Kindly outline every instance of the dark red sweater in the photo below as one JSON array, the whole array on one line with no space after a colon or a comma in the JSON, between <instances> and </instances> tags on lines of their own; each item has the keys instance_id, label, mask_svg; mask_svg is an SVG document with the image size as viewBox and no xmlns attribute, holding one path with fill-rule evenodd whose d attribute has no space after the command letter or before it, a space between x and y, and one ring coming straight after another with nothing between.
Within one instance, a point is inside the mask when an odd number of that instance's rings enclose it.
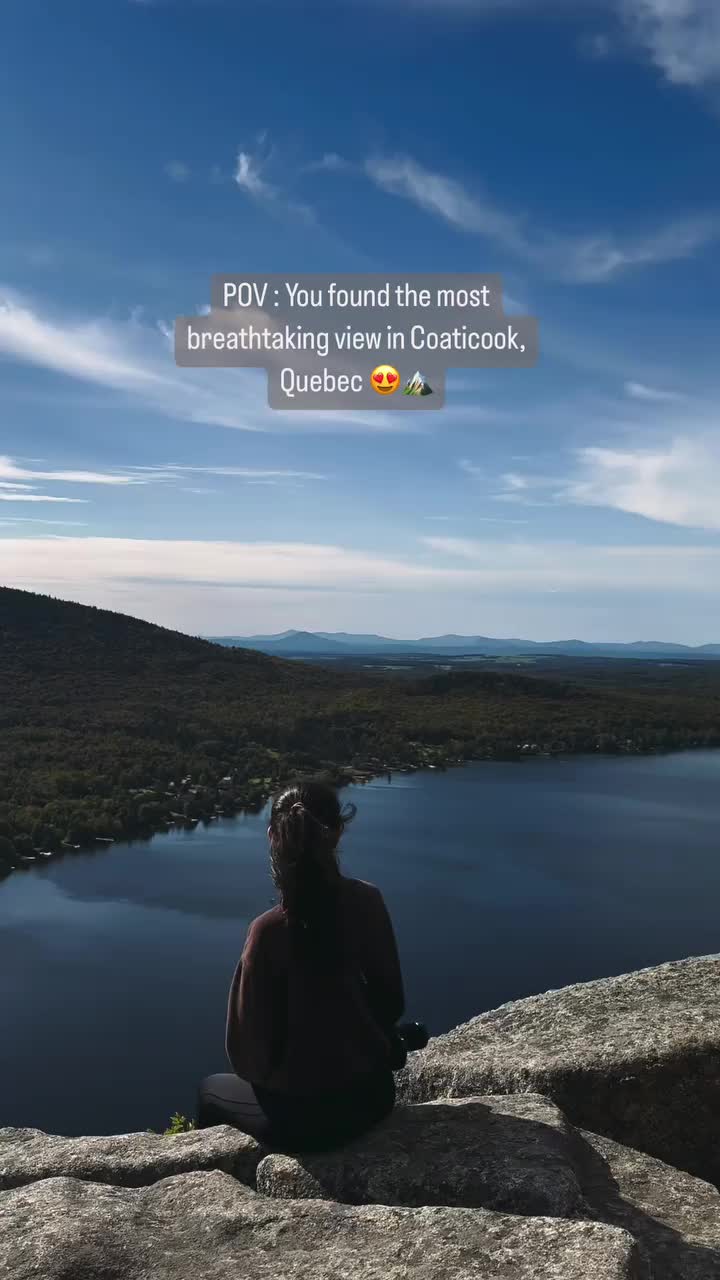
<instances>
[{"instance_id":1,"label":"dark red sweater","mask_svg":"<svg viewBox=\"0 0 720 1280\"><path fill-rule=\"evenodd\" d=\"M383 897L375 885L342 876L338 898L345 962L341 967L319 976L290 961L287 918L280 904L252 921L230 991L226 1033L226 1053L236 1073L253 1084L284 1093L307 1094L351 1087L356 1079L389 1064L390 1046L385 1030L393 1026L404 1011L404 992L395 934Z\"/></svg>"}]
</instances>

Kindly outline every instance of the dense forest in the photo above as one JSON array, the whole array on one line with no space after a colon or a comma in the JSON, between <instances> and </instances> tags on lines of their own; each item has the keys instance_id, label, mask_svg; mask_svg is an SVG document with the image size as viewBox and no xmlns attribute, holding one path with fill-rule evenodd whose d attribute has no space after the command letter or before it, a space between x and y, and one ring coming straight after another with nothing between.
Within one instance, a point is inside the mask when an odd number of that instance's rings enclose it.
<instances>
[{"instance_id":1,"label":"dense forest","mask_svg":"<svg viewBox=\"0 0 720 1280\"><path fill-rule=\"evenodd\" d=\"M334 669L223 647L118 614L0 587L0 870L27 859L98 841L132 837L261 805L269 793L297 772L328 771L338 782L392 770L444 765L468 759L508 759L539 753L658 751L675 747L720 746L720 663L693 663L691 670L651 668L653 664L609 665L584 682L560 672L527 675L503 669L437 672L400 679L389 673Z\"/></svg>"}]
</instances>

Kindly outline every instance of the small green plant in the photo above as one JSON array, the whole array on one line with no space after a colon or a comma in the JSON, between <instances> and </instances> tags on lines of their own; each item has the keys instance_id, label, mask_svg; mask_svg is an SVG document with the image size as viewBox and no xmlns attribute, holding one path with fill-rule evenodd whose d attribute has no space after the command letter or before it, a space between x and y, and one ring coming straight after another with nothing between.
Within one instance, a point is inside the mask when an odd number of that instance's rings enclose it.
<instances>
[{"instance_id":1,"label":"small green plant","mask_svg":"<svg viewBox=\"0 0 720 1280\"><path fill-rule=\"evenodd\" d=\"M197 1128L195 1121L189 1120L181 1114L176 1112L172 1115L169 1126L164 1132L163 1136L173 1136L182 1133L191 1131Z\"/></svg>"}]
</instances>

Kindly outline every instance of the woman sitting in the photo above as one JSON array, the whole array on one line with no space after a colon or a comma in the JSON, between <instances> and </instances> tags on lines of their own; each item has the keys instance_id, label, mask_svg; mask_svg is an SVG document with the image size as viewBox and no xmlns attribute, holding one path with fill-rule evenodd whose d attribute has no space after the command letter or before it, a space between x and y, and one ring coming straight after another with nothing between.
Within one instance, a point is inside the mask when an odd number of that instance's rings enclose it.
<instances>
[{"instance_id":1,"label":"woman sitting","mask_svg":"<svg viewBox=\"0 0 720 1280\"><path fill-rule=\"evenodd\" d=\"M281 898L279 904L252 921L230 991L226 1035L226 1052L236 1075L211 1075L201 1085L198 1114L199 1128L227 1122L271 1144L296 1150L338 1146L362 1133L391 1112L395 1101L393 1066L398 1066L395 1026L404 1009L403 983L393 927L381 893L374 885L340 874L337 846L347 823L355 814L354 805L342 810L334 788L319 780L308 780L287 788L273 802L268 832L272 878Z\"/></svg>"}]
</instances>

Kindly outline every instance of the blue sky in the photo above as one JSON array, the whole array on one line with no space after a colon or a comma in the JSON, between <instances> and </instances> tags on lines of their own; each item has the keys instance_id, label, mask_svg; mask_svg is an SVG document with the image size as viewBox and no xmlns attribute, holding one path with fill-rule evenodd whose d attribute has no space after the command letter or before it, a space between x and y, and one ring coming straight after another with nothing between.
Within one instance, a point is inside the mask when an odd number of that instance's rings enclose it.
<instances>
[{"instance_id":1,"label":"blue sky","mask_svg":"<svg viewBox=\"0 0 720 1280\"><path fill-rule=\"evenodd\" d=\"M307 0L57 0L6 0L0 19L0 397L0 582L116 609L197 634L262 633L292 628L376 631L402 637L451 631L536 638L720 640L720 458L718 328L720 285L720 9L715 0ZM212 272L334 272L499 271L509 305L539 318L541 358L536 370L450 372L446 409L438 413L272 413L262 371L176 369L170 341L174 319L206 304Z\"/></svg>"}]
</instances>

